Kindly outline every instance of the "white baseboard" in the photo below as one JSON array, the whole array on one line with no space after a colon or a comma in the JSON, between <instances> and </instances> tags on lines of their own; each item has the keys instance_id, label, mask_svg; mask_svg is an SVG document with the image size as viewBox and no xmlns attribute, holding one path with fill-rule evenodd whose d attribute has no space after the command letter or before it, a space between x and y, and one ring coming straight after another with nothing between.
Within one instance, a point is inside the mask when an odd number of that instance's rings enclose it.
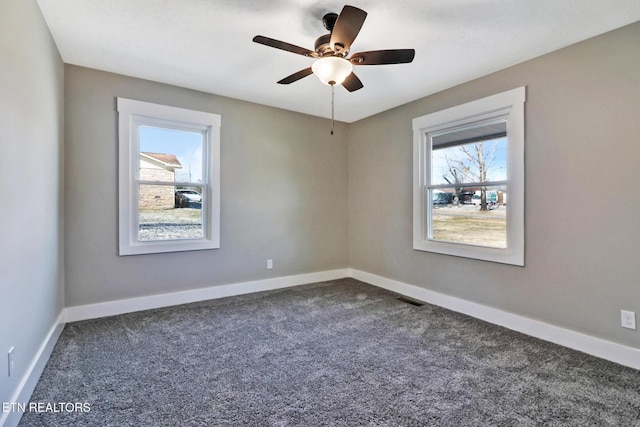
<instances>
[{"instance_id":1,"label":"white baseboard","mask_svg":"<svg viewBox=\"0 0 640 427\"><path fill-rule=\"evenodd\" d=\"M640 349L626 346L529 318L458 298L432 291L419 287L355 269L350 269L350 277L416 299L454 311L458 312L534 337L570 348L629 367L640 370Z\"/></svg>"},{"instance_id":2,"label":"white baseboard","mask_svg":"<svg viewBox=\"0 0 640 427\"><path fill-rule=\"evenodd\" d=\"M50 356L61 334L64 327L64 310L63 310L50 330L31 363L10 401L14 403L25 403L29 402L31 396ZM22 412L15 411L11 412L0 412L0 426L7 427L12 427L17 426L22 416Z\"/></svg>"},{"instance_id":3,"label":"white baseboard","mask_svg":"<svg viewBox=\"0 0 640 427\"><path fill-rule=\"evenodd\" d=\"M339 269L326 271L245 282L156 295L78 306L66 307L65 312L65 322L72 322L110 316L138 311L196 302L263 291L272 290L348 277L350 269Z\"/></svg>"}]
</instances>

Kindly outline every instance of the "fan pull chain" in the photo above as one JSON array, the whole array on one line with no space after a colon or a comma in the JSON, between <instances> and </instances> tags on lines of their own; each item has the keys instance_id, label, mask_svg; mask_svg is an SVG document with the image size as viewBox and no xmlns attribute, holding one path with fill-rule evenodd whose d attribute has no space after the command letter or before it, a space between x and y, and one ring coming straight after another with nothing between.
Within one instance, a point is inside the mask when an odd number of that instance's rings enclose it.
<instances>
[{"instance_id":1,"label":"fan pull chain","mask_svg":"<svg viewBox=\"0 0 640 427\"><path fill-rule=\"evenodd\" d=\"M332 94L331 111L331 135L335 134L334 133L334 90L335 84L332 84L331 87Z\"/></svg>"}]
</instances>

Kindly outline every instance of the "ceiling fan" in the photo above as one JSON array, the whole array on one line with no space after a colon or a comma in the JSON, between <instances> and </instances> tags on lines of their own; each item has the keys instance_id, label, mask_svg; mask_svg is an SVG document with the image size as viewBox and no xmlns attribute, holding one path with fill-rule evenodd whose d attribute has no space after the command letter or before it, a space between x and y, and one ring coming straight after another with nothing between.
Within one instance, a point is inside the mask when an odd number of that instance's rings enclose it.
<instances>
[{"instance_id":1,"label":"ceiling fan","mask_svg":"<svg viewBox=\"0 0 640 427\"><path fill-rule=\"evenodd\" d=\"M254 42L308 57L317 59L312 66L299 71L284 78L276 83L283 84L289 84L297 81L309 75L314 74L325 84L332 86L341 84L350 92L361 89L363 85L359 78L353 73L353 65L376 65L409 63L413 61L415 54L415 49L401 49L366 51L356 53L347 58L351 45L357 36L367 16L367 12L353 6L345 5L340 14L330 13L326 14L322 20L324 27L330 32L316 39L314 51L288 43L259 35L253 38Z\"/></svg>"}]
</instances>

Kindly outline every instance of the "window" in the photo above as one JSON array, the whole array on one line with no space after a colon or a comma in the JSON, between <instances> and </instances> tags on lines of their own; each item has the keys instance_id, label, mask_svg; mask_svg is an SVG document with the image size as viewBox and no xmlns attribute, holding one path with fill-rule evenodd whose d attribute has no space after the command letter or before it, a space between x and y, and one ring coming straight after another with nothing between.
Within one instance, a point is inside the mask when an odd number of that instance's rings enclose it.
<instances>
[{"instance_id":1,"label":"window","mask_svg":"<svg viewBox=\"0 0 640 427\"><path fill-rule=\"evenodd\" d=\"M525 87L516 89L413 119L414 145L414 249L523 266L524 262L524 115Z\"/></svg>"},{"instance_id":2,"label":"window","mask_svg":"<svg viewBox=\"0 0 640 427\"><path fill-rule=\"evenodd\" d=\"M221 120L219 115L121 98L118 98L119 128L119 255L126 255L220 248L220 143L219 132Z\"/></svg>"}]
</instances>

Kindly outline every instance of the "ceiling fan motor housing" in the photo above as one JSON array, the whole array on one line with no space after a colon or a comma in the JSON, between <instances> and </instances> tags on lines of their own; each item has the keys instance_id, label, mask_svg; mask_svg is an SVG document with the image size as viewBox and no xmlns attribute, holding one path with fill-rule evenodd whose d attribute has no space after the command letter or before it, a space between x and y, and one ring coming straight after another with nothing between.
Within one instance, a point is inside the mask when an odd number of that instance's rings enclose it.
<instances>
[{"instance_id":1,"label":"ceiling fan motor housing","mask_svg":"<svg viewBox=\"0 0 640 427\"><path fill-rule=\"evenodd\" d=\"M326 34L321 36L316 39L314 47L319 56L323 56L334 55L335 53L330 44L331 34Z\"/></svg>"},{"instance_id":2,"label":"ceiling fan motor housing","mask_svg":"<svg viewBox=\"0 0 640 427\"><path fill-rule=\"evenodd\" d=\"M331 39L331 33L333 30L339 15L335 13L328 13L323 16L322 21L324 26L330 33L322 36L316 39L314 49L320 56L338 55L344 57L348 54L348 49L342 49L345 47L337 44L333 48L330 43Z\"/></svg>"}]
</instances>

